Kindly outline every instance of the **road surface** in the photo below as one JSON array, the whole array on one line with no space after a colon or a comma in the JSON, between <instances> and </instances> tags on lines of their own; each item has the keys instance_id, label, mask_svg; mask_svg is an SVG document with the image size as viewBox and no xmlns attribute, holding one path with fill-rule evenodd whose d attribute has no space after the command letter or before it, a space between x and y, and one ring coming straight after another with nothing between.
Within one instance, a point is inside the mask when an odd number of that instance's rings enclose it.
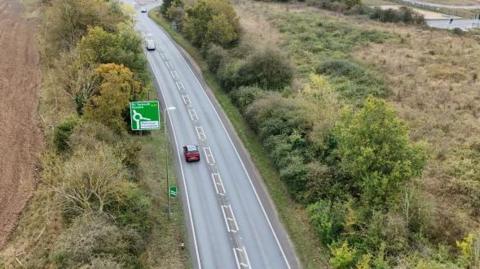
<instances>
[{"instance_id":1,"label":"road surface","mask_svg":"<svg viewBox=\"0 0 480 269\"><path fill-rule=\"evenodd\" d=\"M469 9L471 10L476 9L480 9L480 4L472 5L453 5L434 3L424 1L412 0L401 0L404 2L419 6L424 6L436 8L458 9Z\"/></svg>"},{"instance_id":2,"label":"road surface","mask_svg":"<svg viewBox=\"0 0 480 269\"><path fill-rule=\"evenodd\" d=\"M449 19L438 19L432 20L434 19L430 20L426 20L427 25L431 27L443 29L452 29L459 28L466 31L467 30L474 28L479 28L480 26L480 20L466 19L454 19L451 23Z\"/></svg>"},{"instance_id":3,"label":"road surface","mask_svg":"<svg viewBox=\"0 0 480 269\"><path fill-rule=\"evenodd\" d=\"M266 269L299 268L298 262L287 235L279 221L264 189L238 140L213 97L204 87L198 76L172 40L144 13L140 13L141 6L137 5L136 28L144 35L151 35L158 49L145 53L159 88L159 93L163 107L176 107L176 109L167 111L170 132L178 162L180 193L184 202L184 207L189 233L192 261L194 267L207 269L250 268ZM200 162L187 164L184 160L181 149L184 144L199 144L202 158ZM144 6L150 10L155 4ZM133 0L124 0L132 4Z\"/></svg>"}]
</instances>

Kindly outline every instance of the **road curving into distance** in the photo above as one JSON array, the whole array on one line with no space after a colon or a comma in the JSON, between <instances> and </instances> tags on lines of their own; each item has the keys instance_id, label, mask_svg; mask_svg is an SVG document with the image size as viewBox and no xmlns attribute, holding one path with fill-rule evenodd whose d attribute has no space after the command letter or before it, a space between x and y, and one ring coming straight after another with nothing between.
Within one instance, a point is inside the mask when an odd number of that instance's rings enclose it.
<instances>
[{"instance_id":1,"label":"road curving into distance","mask_svg":"<svg viewBox=\"0 0 480 269\"><path fill-rule=\"evenodd\" d=\"M206 269L251 268L265 269L300 268L298 260L285 230L280 223L266 191L254 167L228 121L210 91L191 67L190 63L177 46L161 28L144 13L139 12L144 6L149 10L159 4L150 4L142 6L132 0L123 0L136 6L136 28L144 36L149 35L155 42L157 50L145 52L158 87L158 91L163 108L175 106L176 110L168 110L168 125L177 163L180 192L183 202L189 236L191 254L193 267ZM198 144L201 152L201 162L185 163L181 150L184 144Z\"/></svg>"}]
</instances>

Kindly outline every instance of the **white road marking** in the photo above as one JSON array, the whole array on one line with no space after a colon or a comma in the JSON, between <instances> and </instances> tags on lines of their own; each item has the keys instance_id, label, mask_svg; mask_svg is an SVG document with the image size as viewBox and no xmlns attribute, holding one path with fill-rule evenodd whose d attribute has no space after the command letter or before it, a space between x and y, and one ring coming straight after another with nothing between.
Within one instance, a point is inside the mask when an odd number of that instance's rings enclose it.
<instances>
[{"instance_id":1,"label":"white road marking","mask_svg":"<svg viewBox=\"0 0 480 269\"><path fill-rule=\"evenodd\" d=\"M176 70L171 70L170 73L171 75L174 80L178 80L178 75Z\"/></svg>"},{"instance_id":2,"label":"white road marking","mask_svg":"<svg viewBox=\"0 0 480 269\"><path fill-rule=\"evenodd\" d=\"M250 266L250 262L245 247L241 247L243 248L233 248L234 255L236 260L237 266L238 269L247 268L251 268Z\"/></svg>"},{"instance_id":3,"label":"white road marking","mask_svg":"<svg viewBox=\"0 0 480 269\"><path fill-rule=\"evenodd\" d=\"M224 218L226 225L228 233L229 232L235 233L239 231L238 227L231 205L222 205L221 207Z\"/></svg>"},{"instance_id":4,"label":"white road marking","mask_svg":"<svg viewBox=\"0 0 480 269\"><path fill-rule=\"evenodd\" d=\"M188 109L188 112L191 120L194 121L198 121L198 116L195 110L193 109Z\"/></svg>"},{"instance_id":5,"label":"white road marking","mask_svg":"<svg viewBox=\"0 0 480 269\"><path fill-rule=\"evenodd\" d=\"M206 140L206 135L204 131L203 127L199 126L195 126L195 128L198 138L203 141Z\"/></svg>"},{"instance_id":6,"label":"white road marking","mask_svg":"<svg viewBox=\"0 0 480 269\"><path fill-rule=\"evenodd\" d=\"M202 269L202 266L199 251L196 235L195 227L193 223L193 219L189 196L188 186L187 186L184 172L182 159L177 147L176 146L177 157L181 173L182 182L185 189L185 198L187 203L187 207L189 219L190 226L192 231L193 243L197 264L197 269ZM174 140L174 145L178 145L178 141L175 128L170 117L168 117L169 122L171 127ZM154 73L159 73L154 64L150 64ZM165 97L163 94L163 90L159 84L158 85L160 88L160 93L164 101ZM154 61L150 61L150 63L154 63Z\"/></svg>"},{"instance_id":7,"label":"white road marking","mask_svg":"<svg viewBox=\"0 0 480 269\"><path fill-rule=\"evenodd\" d=\"M187 106L191 104L191 101L188 95L182 95L182 99L185 105L187 105Z\"/></svg>"},{"instance_id":8,"label":"white road marking","mask_svg":"<svg viewBox=\"0 0 480 269\"><path fill-rule=\"evenodd\" d=\"M215 189L217 194L222 195L222 196L225 195L225 189L219 173L212 173L212 178Z\"/></svg>"},{"instance_id":9,"label":"white road marking","mask_svg":"<svg viewBox=\"0 0 480 269\"><path fill-rule=\"evenodd\" d=\"M263 205L256 189L242 159L241 159L240 155L227 130L222 120L221 119L217 110L208 96L200 80L187 62L186 65L194 77L197 78L198 83L203 90L203 93L207 99L222 127L229 141L235 152L237 157L241 164L243 169L249 180L250 185L262 210L263 214L275 239L276 243L280 250L283 258L286 263L287 268L291 269L290 264L286 256L282 246L275 231Z\"/></svg>"},{"instance_id":10,"label":"white road marking","mask_svg":"<svg viewBox=\"0 0 480 269\"><path fill-rule=\"evenodd\" d=\"M215 164L215 160L211 151L210 147L203 147L203 148L207 161L208 164L213 165Z\"/></svg>"},{"instance_id":11,"label":"white road marking","mask_svg":"<svg viewBox=\"0 0 480 269\"><path fill-rule=\"evenodd\" d=\"M180 91L184 90L184 87L182 82L180 81L175 80L175 83L178 90Z\"/></svg>"},{"instance_id":12,"label":"white road marking","mask_svg":"<svg viewBox=\"0 0 480 269\"><path fill-rule=\"evenodd\" d=\"M167 61L167 59L165 53L161 52L160 51L160 56L163 61Z\"/></svg>"},{"instance_id":13,"label":"white road marking","mask_svg":"<svg viewBox=\"0 0 480 269\"><path fill-rule=\"evenodd\" d=\"M172 70L172 66L169 61L165 61L165 63L168 69L171 70Z\"/></svg>"}]
</instances>

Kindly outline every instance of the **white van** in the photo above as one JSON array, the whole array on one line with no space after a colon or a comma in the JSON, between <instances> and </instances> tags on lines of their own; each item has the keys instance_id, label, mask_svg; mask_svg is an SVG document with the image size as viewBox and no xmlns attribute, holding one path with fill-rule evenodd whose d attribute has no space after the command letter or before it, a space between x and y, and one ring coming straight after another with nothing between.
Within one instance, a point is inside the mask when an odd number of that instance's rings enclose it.
<instances>
[{"instance_id":1,"label":"white van","mask_svg":"<svg viewBox=\"0 0 480 269\"><path fill-rule=\"evenodd\" d=\"M146 39L145 41L146 47L147 50L152 51L156 49L154 40L150 39Z\"/></svg>"}]
</instances>

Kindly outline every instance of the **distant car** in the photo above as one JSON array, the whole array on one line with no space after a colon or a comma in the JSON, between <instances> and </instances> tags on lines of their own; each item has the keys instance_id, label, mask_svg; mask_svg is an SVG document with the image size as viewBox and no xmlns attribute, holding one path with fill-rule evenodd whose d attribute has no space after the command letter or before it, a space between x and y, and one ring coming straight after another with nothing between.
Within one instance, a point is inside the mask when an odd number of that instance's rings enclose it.
<instances>
[{"instance_id":1,"label":"distant car","mask_svg":"<svg viewBox=\"0 0 480 269\"><path fill-rule=\"evenodd\" d=\"M141 13L147 13L147 9L146 8L142 8L141 11Z\"/></svg>"},{"instance_id":2,"label":"distant car","mask_svg":"<svg viewBox=\"0 0 480 269\"><path fill-rule=\"evenodd\" d=\"M146 49L150 51L152 51L156 49L155 43L153 39L146 39L145 41Z\"/></svg>"},{"instance_id":3,"label":"distant car","mask_svg":"<svg viewBox=\"0 0 480 269\"><path fill-rule=\"evenodd\" d=\"M183 148L185 160L188 162L196 161L200 161L200 154L198 146L194 145L184 145Z\"/></svg>"}]
</instances>

